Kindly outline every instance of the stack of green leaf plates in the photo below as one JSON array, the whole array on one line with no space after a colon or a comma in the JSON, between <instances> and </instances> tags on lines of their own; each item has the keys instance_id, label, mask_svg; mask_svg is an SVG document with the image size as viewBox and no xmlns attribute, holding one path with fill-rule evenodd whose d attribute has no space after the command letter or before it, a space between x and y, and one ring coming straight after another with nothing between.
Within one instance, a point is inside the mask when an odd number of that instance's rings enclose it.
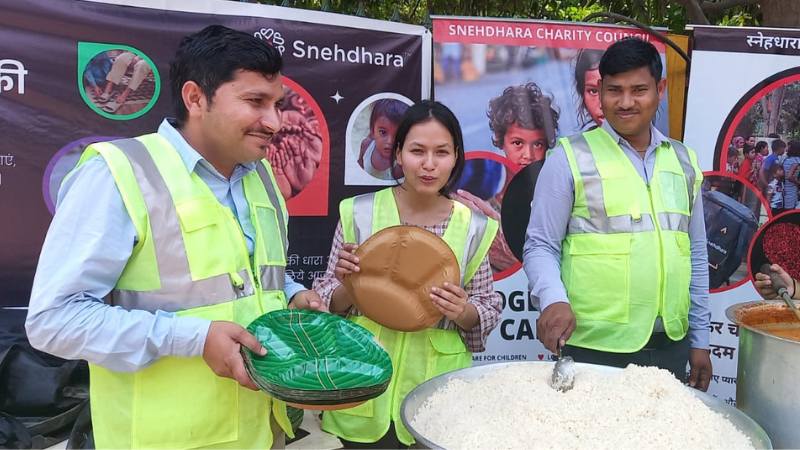
<instances>
[{"instance_id":1,"label":"stack of green leaf plates","mask_svg":"<svg viewBox=\"0 0 800 450\"><path fill-rule=\"evenodd\" d=\"M254 381L260 388L276 398L301 407L321 406L317 409L337 409L322 406L348 405L355 404L377 397L386 390L392 375L392 367L390 357L366 329L350 321L335 315L313 311L288 309L270 312L254 320L247 328L267 350L266 356L259 356L243 346L242 352L247 370Z\"/></svg>"}]
</instances>

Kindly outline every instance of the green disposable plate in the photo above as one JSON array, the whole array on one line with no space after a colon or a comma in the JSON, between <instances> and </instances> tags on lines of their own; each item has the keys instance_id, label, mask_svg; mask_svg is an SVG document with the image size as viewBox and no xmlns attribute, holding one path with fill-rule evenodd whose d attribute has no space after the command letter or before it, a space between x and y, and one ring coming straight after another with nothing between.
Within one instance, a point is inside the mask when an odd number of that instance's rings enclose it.
<instances>
[{"instance_id":1,"label":"green disposable plate","mask_svg":"<svg viewBox=\"0 0 800 450\"><path fill-rule=\"evenodd\" d=\"M254 320L247 328L267 350L266 356L259 356L243 346L242 350L246 367L254 382L263 390L284 401L308 404L327 405L366 400L380 395L388 386L392 373L392 365L388 354L376 341L371 333L361 326L335 315L313 311L287 309L270 312Z\"/></svg>"}]
</instances>

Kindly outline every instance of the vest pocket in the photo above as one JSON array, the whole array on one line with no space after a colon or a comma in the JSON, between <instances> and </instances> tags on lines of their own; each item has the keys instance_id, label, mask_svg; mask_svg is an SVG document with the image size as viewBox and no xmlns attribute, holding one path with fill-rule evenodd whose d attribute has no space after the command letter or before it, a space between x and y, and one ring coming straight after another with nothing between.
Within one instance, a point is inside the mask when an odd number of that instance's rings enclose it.
<instances>
[{"instance_id":1,"label":"vest pocket","mask_svg":"<svg viewBox=\"0 0 800 450\"><path fill-rule=\"evenodd\" d=\"M631 238L629 234L620 233L604 235L572 235L569 250L569 277L566 283L570 303L579 325L581 320L596 321L607 321L624 324L629 322L630 310L630 258Z\"/></svg>"},{"instance_id":2,"label":"vest pocket","mask_svg":"<svg viewBox=\"0 0 800 450\"><path fill-rule=\"evenodd\" d=\"M658 185L660 189L660 195L664 210L668 212L675 212L689 215L689 204L688 191L686 183L686 179L683 173L678 173L667 170L662 170L658 172Z\"/></svg>"},{"instance_id":3,"label":"vest pocket","mask_svg":"<svg viewBox=\"0 0 800 450\"><path fill-rule=\"evenodd\" d=\"M254 214L257 224L260 229L260 233L263 238L273 240L272 245L264 245L266 256L266 263L270 265L286 265L285 253L281 239L283 232L279 227L277 216L278 213L272 206L265 203L253 203Z\"/></svg>"},{"instance_id":4,"label":"vest pocket","mask_svg":"<svg viewBox=\"0 0 800 450\"><path fill-rule=\"evenodd\" d=\"M221 272L231 270L228 266L229 260L219 260L204 257L208 248L215 248L220 246L220 237L228 241L223 229L223 216L219 213L221 207L214 197L198 197L184 200L175 205L183 235L184 242L181 242L181 236L175 236L177 242L184 246L192 275L198 278L208 278ZM175 245L171 243L161 243L161 245Z\"/></svg>"},{"instance_id":5,"label":"vest pocket","mask_svg":"<svg viewBox=\"0 0 800 450\"><path fill-rule=\"evenodd\" d=\"M185 358L167 357L161 359L151 366L134 374L132 439L134 448L188 448L208 446L239 440L239 385L235 380L216 376L201 357ZM201 317L213 320L233 320L233 305L229 302L181 312L177 315Z\"/></svg>"},{"instance_id":6,"label":"vest pocket","mask_svg":"<svg viewBox=\"0 0 800 450\"><path fill-rule=\"evenodd\" d=\"M432 329L426 331L432 349L431 356L428 361L425 380L429 379L441 374L471 365L471 356L466 347L458 331L454 330Z\"/></svg>"}]
</instances>

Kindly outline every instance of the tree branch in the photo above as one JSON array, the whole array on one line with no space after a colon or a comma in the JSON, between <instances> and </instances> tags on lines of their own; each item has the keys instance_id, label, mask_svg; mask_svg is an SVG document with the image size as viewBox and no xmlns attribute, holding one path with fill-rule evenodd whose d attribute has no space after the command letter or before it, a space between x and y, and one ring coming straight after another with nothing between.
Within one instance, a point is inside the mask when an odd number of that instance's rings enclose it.
<instances>
[{"instance_id":1,"label":"tree branch","mask_svg":"<svg viewBox=\"0 0 800 450\"><path fill-rule=\"evenodd\" d=\"M691 23L703 25L709 25L710 23L706 15L698 2L700 0L674 0L684 6L686 10L689 21Z\"/></svg>"},{"instance_id":2,"label":"tree branch","mask_svg":"<svg viewBox=\"0 0 800 450\"><path fill-rule=\"evenodd\" d=\"M727 0L711 1L705 0L700 6L705 14L710 15L716 15L721 13L728 9L739 6L745 6L759 3L759 0Z\"/></svg>"}]
</instances>

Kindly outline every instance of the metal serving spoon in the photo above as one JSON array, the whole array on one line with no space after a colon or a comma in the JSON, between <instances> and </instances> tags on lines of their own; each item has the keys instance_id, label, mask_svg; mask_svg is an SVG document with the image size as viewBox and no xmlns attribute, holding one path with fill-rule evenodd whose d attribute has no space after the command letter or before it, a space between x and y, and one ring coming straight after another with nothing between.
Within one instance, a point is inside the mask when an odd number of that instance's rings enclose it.
<instances>
[{"instance_id":1,"label":"metal serving spoon","mask_svg":"<svg viewBox=\"0 0 800 450\"><path fill-rule=\"evenodd\" d=\"M763 264L760 269L760 272L769 275L773 288L777 290L778 295L793 312L799 321L800 319L800 311L791 298L788 292L787 286L783 282L774 271L772 271L769 264Z\"/></svg>"},{"instance_id":2,"label":"metal serving spoon","mask_svg":"<svg viewBox=\"0 0 800 450\"><path fill-rule=\"evenodd\" d=\"M550 384L552 388L561 392L565 392L570 390L574 387L575 365L573 358L569 356L562 356L561 350L563 349L559 346L557 350L557 354L558 358L555 364L552 374Z\"/></svg>"}]
</instances>

